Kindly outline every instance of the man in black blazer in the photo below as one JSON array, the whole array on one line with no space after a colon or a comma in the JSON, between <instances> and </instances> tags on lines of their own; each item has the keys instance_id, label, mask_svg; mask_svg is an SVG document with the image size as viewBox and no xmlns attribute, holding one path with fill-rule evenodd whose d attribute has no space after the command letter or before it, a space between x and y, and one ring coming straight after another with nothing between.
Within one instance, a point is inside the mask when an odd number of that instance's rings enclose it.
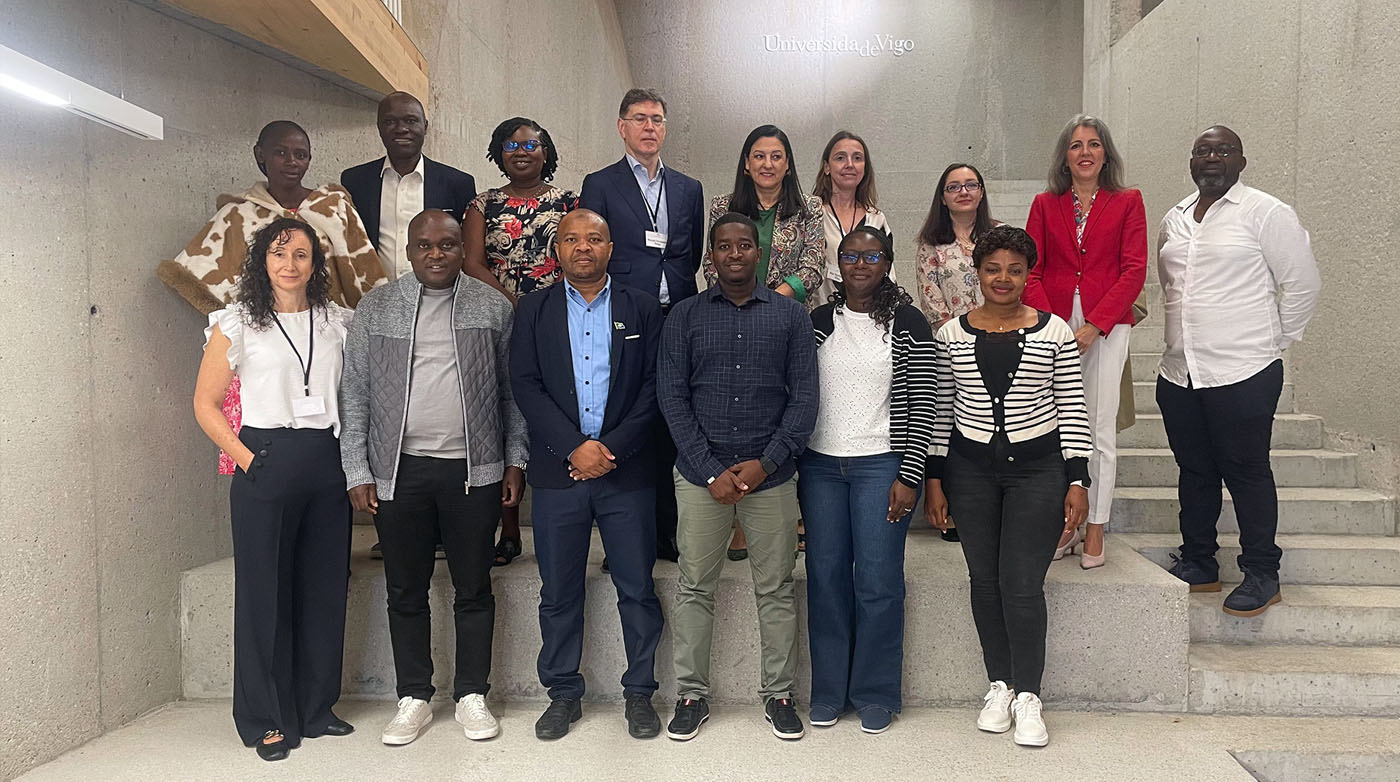
<instances>
[{"instance_id":1,"label":"man in black blazer","mask_svg":"<svg viewBox=\"0 0 1400 782\"><path fill-rule=\"evenodd\" d=\"M585 573L593 525L596 520L618 597L628 667L622 678L629 734L647 739L658 735L661 723L650 701L655 691L654 656L664 622L651 575L656 553L653 432L658 414L654 373L662 323L661 307L654 297L619 283L607 273L613 248L606 221L587 209L578 209L560 220L554 242L564 281L520 298L511 343L510 373L515 400L527 422L530 435L528 479L533 489L533 531L541 578L540 624L544 642L537 663L541 682L548 688L551 704L535 724L540 739L560 739L580 716L585 683L579 671L583 640Z\"/></svg>"},{"instance_id":2,"label":"man in black blazer","mask_svg":"<svg viewBox=\"0 0 1400 782\"><path fill-rule=\"evenodd\" d=\"M660 95L650 89L630 89L621 102L617 126L626 151L623 159L584 178L579 205L600 214L610 225L614 246L609 272L615 281L657 296L664 311L697 292L696 277L704 250L706 210L700 182L662 164L659 154L666 135L666 104ZM658 556L675 561L676 508L670 473L677 454L663 420L658 417L655 436L658 453L656 463Z\"/></svg>"},{"instance_id":3,"label":"man in black blazer","mask_svg":"<svg viewBox=\"0 0 1400 782\"><path fill-rule=\"evenodd\" d=\"M389 93L377 106L377 127L387 156L344 170L340 182L349 192L371 242L375 245L389 279L412 272L407 257L407 231L409 220L425 209L439 209L449 212L460 223L467 207L476 194L475 182L470 174L426 158L421 151L428 127L423 106L417 98L405 92Z\"/></svg>"}]
</instances>

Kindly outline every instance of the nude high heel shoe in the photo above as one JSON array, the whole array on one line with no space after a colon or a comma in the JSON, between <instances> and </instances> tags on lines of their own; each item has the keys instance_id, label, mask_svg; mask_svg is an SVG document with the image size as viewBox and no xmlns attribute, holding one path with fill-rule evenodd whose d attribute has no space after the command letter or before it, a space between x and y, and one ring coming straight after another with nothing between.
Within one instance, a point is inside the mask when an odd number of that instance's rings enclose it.
<instances>
[{"instance_id":1,"label":"nude high heel shoe","mask_svg":"<svg viewBox=\"0 0 1400 782\"><path fill-rule=\"evenodd\" d=\"M1053 558L1054 562L1060 560L1068 553L1072 553L1077 546L1081 545L1084 539L1084 525L1081 525L1072 532L1068 541L1063 545L1056 548Z\"/></svg>"},{"instance_id":2,"label":"nude high heel shoe","mask_svg":"<svg viewBox=\"0 0 1400 782\"><path fill-rule=\"evenodd\" d=\"M1105 538L1103 548L1100 554L1096 556L1087 554L1087 548L1081 548L1080 563L1080 567L1085 570L1093 569L1104 566L1106 559L1106 540ZM1088 526L1087 522L1081 526L1081 530Z\"/></svg>"}]
</instances>

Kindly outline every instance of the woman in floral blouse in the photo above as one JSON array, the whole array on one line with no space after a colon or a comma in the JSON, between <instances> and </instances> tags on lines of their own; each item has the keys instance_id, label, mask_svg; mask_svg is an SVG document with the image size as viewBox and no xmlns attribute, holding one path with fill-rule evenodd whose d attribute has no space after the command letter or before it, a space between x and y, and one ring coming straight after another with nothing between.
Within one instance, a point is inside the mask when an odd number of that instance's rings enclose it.
<instances>
[{"instance_id":1,"label":"woman in floral blouse","mask_svg":"<svg viewBox=\"0 0 1400 782\"><path fill-rule=\"evenodd\" d=\"M466 272L502 291L514 303L518 297L558 281L560 272L552 247L557 224L566 213L578 207L578 194L549 184L558 166L558 153L547 131L529 118L517 117L502 122L494 131L486 155L510 181L505 186L480 193L467 210L463 227Z\"/></svg>"},{"instance_id":2,"label":"woman in floral blouse","mask_svg":"<svg viewBox=\"0 0 1400 782\"><path fill-rule=\"evenodd\" d=\"M978 278L972 260L972 252L977 238L998 222L991 219L982 176L974 166L954 162L946 168L939 180L931 207L918 239L916 256L918 304L935 331L946 321L971 311L982 304Z\"/></svg>"},{"instance_id":3,"label":"woman in floral blouse","mask_svg":"<svg viewBox=\"0 0 1400 782\"><path fill-rule=\"evenodd\" d=\"M518 116L497 125L486 154L509 180L507 185L480 193L467 209L462 229L466 273L500 290L513 304L526 293L549 286L560 278L560 269L552 249L559 220L578 206L578 194L549 184L558 166L558 153L548 132L533 120ZM503 507L501 536L496 548L495 565L505 566L522 553L518 507Z\"/></svg>"}]
</instances>

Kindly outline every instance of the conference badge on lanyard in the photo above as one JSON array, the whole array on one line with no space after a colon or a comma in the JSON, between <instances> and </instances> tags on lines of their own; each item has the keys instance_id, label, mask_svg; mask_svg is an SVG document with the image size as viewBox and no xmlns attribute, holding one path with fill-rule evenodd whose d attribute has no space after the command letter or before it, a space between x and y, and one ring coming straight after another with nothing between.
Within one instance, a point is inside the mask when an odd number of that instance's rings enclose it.
<instances>
[{"instance_id":1,"label":"conference badge on lanyard","mask_svg":"<svg viewBox=\"0 0 1400 782\"><path fill-rule=\"evenodd\" d=\"M314 353L314 310L308 313L310 325L308 336L308 354L304 362L298 349L274 313L273 318L279 329L296 356L302 371L303 383L303 396L291 398L292 415L298 419L321 415L326 412L324 397L320 395L311 395L309 389L309 379Z\"/></svg>"}]
</instances>

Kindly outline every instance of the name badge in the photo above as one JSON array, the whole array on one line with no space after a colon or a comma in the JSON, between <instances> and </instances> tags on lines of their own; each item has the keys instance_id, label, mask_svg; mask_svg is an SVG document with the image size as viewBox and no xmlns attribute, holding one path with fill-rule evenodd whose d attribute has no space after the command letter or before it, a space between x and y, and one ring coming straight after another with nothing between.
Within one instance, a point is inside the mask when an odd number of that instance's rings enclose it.
<instances>
[{"instance_id":1,"label":"name badge","mask_svg":"<svg viewBox=\"0 0 1400 782\"><path fill-rule=\"evenodd\" d=\"M648 248L665 249L667 245L668 238L667 234L649 230L645 232L645 243Z\"/></svg>"},{"instance_id":2,"label":"name badge","mask_svg":"<svg viewBox=\"0 0 1400 782\"><path fill-rule=\"evenodd\" d=\"M326 411L324 397L319 395L295 397L292 400L292 411L295 418L304 418L324 414Z\"/></svg>"}]
</instances>

